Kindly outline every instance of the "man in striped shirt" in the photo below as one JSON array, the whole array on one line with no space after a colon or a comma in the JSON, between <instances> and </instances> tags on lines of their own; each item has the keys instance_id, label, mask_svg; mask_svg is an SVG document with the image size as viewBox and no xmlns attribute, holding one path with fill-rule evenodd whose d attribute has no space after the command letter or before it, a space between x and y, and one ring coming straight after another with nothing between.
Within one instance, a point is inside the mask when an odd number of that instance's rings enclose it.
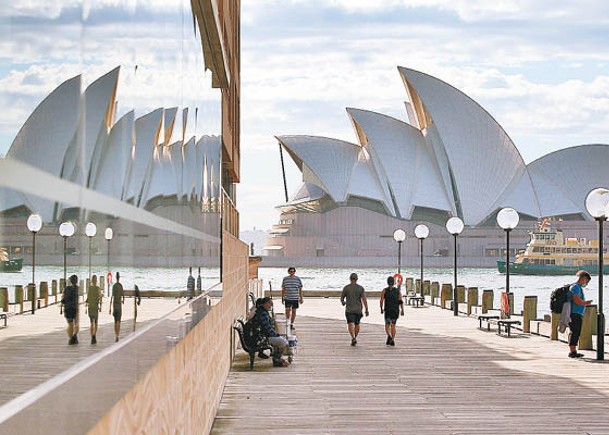
<instances>
[{"instance_id":1,"label":"man in striped shirt","mask_svg":"<svg viewBox=\"0 0 609 435\"><path fill-rule=\"evenodd\" d=\"M285 306L286 324L288 321L291 325L291 329L293 329L297 310L303 302L302 283L299 277L295 275L296 271L294 267L288 267L288 273L289 275L283 278L282 285L282 301Z\"/></svg>"}]
</instances>

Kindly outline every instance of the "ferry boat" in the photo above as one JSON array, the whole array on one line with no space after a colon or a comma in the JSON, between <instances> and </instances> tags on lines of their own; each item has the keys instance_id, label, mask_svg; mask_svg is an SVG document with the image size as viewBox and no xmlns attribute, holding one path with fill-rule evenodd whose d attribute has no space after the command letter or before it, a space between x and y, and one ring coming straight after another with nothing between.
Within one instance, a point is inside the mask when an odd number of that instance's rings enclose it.
<instances>
[{"instance_id":1,"label":"ferry boat","mask_svg":"<svg viewBox=\"0 0 609 435\"><path fill-rule=\"evenodd\" d=\"M10 259L6 250L0 248L0 272L19 272L22 270L23 262L23 258Z\"/></svg>"},{"instance_id":2,"label":"ferry boat","mask_svg":"<svg viewBox=\"0 0 609 435\"><path fill-rule=\"evenodd\" d=\"M598 265L599 245L597 240L587 240L583 238L564 238L562 230L551 229L549 221L543 221L540 226L538 231L530 233L530 241L525 250L518 254L515 261L510 263L510 274L539 275L572 275L583 268L592 274L599 274ZM604 248L604 274L609 274L609 256ZM500 273L506 273L506 261L497 261L497 266Z\"/></svg>"}]
</instances>

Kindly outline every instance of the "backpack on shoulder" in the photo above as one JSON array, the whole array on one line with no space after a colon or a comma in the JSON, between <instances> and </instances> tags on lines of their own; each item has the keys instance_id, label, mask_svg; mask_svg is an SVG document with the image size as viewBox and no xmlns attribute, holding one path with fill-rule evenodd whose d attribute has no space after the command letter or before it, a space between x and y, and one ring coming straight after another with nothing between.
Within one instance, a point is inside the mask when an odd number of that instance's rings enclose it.
<instances>
[{"instance_id":1,"label":"backpack on shoulder","mask_svg":"<svg viewBox=\"0 0 609 435\"><path fill-rule=\"evenodd\" d=\"M556 289L551 293L550 302L550 308L552 312L558 314L562 313L563 305L568 301L569 297L569 291L572 284L567 284Z\"/></svg>"},{"instance_id":2,"label":"backpack on shoulder","mask_svg":"<svg viewBox=\"0 0 609 435\"><path fill-rule=\"evenodd\" d=\"M262 338L261 336L260 329L259 325L252 319L244 323L243 332L245 344L249 349L255 349L258 345Z\"/></svg>"}]
</instances>

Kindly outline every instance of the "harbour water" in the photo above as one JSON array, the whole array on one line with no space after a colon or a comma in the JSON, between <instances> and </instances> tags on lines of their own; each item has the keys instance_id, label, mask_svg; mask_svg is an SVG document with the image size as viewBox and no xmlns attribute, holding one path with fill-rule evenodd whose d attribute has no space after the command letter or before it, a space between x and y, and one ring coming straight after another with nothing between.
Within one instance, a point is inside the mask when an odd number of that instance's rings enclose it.
<instances>
[{"instance_id":1,"label":"harbour water","mask_svg":"<svg viewBox=\"0 0 609 435\"><path fill-rule=\"evenodd\" d=\"M387 268L297 268L297 274L303 282L303 288L310 290L341 290L349 281L349 276L352 271L358 273L359 279L358 283L370 290L381 290L385 285L387 277L394 274L395 270ZM520 312L524 296L538 296L538 316L550 313L549 304L550 294L556 288L576 280L573 276L540 276L510 275L510 291L514 293L515 303L515 312ZM458 284L468 287L478 287L481 295L482 290L489 289L495 290L495 307L499 307L500 301L500 292L505 290L505 275L500 273L494 268L463 268L458 270ZM286 268L260 268L259 277L264 280L266 289L271 285L274 290L280 290L282 279L286 274ZM453 268L430 268L424 270L424 279L444 283L453 283ZM586 298L593 300L595 304L598 300L597 277L594 277L585 291ZM410 277L418 278L420 274L419 269L415 268L402 269L403 278ZM604 296L605 306L609 306L609 296L607 291Z\"/></svg>"}]
</instances>

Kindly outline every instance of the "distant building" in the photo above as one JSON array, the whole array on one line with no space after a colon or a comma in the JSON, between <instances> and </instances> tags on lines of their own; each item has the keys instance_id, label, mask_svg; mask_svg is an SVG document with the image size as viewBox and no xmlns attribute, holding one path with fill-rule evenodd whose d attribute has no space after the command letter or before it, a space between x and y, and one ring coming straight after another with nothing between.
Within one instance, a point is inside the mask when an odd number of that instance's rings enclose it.
<instances>
[{"instance_id":1,"label":"distant building","mask_svg":"<svg viewBox=\"0 0 609 435\"><path fill-rule=\"evenodd\" d=\"M399 67L410 102L406 103L408 122L370 111L348 108L347 112L354 127L358 143L314 136L281 136L276 138L302 172L303 182L289 201L278 206L281 216L265 246L265 254L272 257L381 257L394 255L391 235L394 228L403 227L409 231L419 222L432 223L431 249L439 257L449 252L450 246L443 224L451 216L460 216L468 227L463 238L463 256L490 257L501 254L502 236L495 223L496 213L503 207L513 207L519 212L523 221L515 234L516 246L523 248L527 240L526 233L539 218L550 217L562 221L561 225L589 235L591 218L585 210L584 201L588 192L596 187L609 185L609 145L585 145L554 152L526 165L510 137L488 112L466 95L443 81L417 71ZM475 244L465 241L467 235L480 239ZM413 243L411 255L416 255L417 244ZM481 264L493 262L480 260Z\"/></svg>"}]
</instances>

